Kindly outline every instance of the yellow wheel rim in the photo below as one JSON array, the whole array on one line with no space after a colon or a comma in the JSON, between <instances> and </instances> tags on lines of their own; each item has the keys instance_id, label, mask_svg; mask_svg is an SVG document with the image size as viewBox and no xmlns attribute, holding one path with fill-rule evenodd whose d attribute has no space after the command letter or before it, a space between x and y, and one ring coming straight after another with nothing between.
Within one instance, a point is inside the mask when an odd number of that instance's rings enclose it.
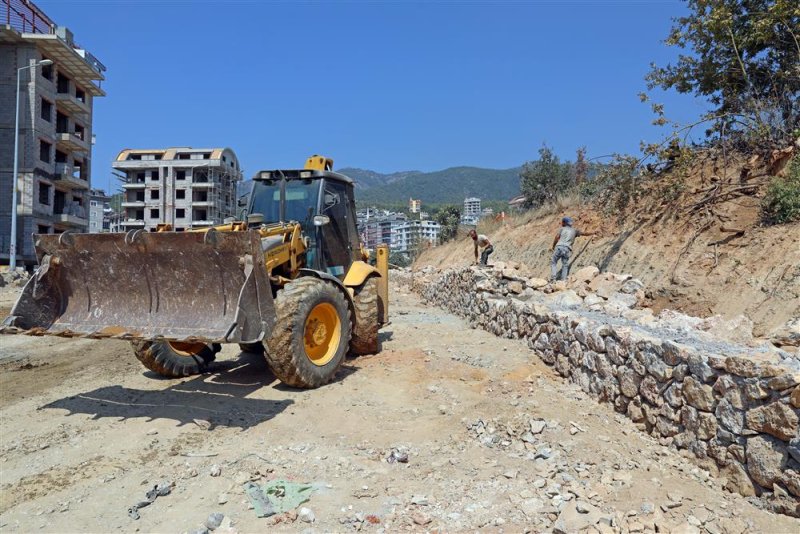
<instances>
[{"instance_id":1,"label":"yellow wheel rim","mask_svg":"<svg viewBox=\"0 0 800 534\"><path fill-rule=\"evenodd\" d=\"M198 354L207 347L206 344L201 343L181 342L169 342L171 349L176 353L181 356L185 356L189 357L194 356Z\"/></svg>"},{"instance_id":2,"label":"yellow wheel rim","mask_svg":"<svg viewBox=\"0 0 800 534\"><path fill-rule=\"evenodd\" d=\"M312 363L318 366L324 366L332 360L338 350L341 336L341 322L335 307L329 303L320 303L313 308L306 319L304 329L304 347L306 355Z\"/></svg>"}]
</instances>

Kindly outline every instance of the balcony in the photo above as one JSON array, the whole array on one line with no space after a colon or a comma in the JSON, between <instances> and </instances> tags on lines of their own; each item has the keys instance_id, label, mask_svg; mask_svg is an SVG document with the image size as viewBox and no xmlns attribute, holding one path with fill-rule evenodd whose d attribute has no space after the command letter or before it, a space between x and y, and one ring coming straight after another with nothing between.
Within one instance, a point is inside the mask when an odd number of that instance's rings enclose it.
<instances>
[{"instance_id":1,"label":"balcony","mask_svg":"<svg viewBox=\"0 0 800 534\"><path fill-rule=\"evenodd\" d=\"M196 227L197 226L212 226L216 223L212 220L193 220L191 224Z\"/></svg>"},{"instance_id":2,"label":"balcony","mask_svg":"<svg viewBox=\"0 0 800 534\"><path fill-rule=\"evenodd\" d=\"M58 92L55 98L57 108L67 111L69 115L82 114L89 114L90 110L87 104L70 93L64 93Z\"/></svg>"},{"instance_id":3,"label":"balcony","mask_svg":"<svg viewBox=\"0 0 800 534\"><path fill-rule=\"evenodd\" d=\"M145 202L144 200L138 201L140 200L136 200L134 201L122 201L121 203L121 207L124 208L144 208L145 206Z\"/></svg>"},{"instance_id":4,"label":"balcony","mask_svg":"<svg viewBox=\"0 0 800 534\"><path fill-rule=\"evenodd\" d=\"M123 220L118 224L124 228L143 228L145 225L145 221L141 219L126 219L128 220Z\"/></svg>"},{"instance_id":5,"label":"balcony","mask_svg":"<svg viewBox=\"0 0 800 534\"><path fill-rule=\"evenodd\" d=\"M208 181L210 182L192 182L191 185L193 189L206 188L213 188L216 184L213 182Z\"/></svg>"},{"instance_id":6,"label":"balcony","mask_svg":"<svg viewBox=\"0 0 800 534\"><path fill-rule=\"evenodd\" d=\"M80 167L71 166L65 163L56 163L54 177L56 184L71 190L84 190L89 189L89 185L87 181L81 178L80 174L81 170Z\"/></svg>"},{"instance_id":7,"label":"balcony","mask_svg":"<svg viewBox=\"0 0 800 534\"><path fill-rule=\"evenodd\" d=\"M53 214L54 222L69 226L86 227L88 223L86 218L70 214L63 213L59 214Z\"/></svg>"},{"instance_id":8,"label":"balcony","mask_svg":"<svg viewBox=\"0 0 800 534\"><path fill-rule=\"evenodd\" d=\"M143 182L129 182L125 183L122 185L123 189L144 189L146 185L145 182L141 181Z\"/></svg>"},{"instance_id":9,"label":"balcony","mask_svg":"<svg viewBox=\"0 0 800 534\"><path fill-rule=\"evenodd\" d=\"M77 135L73 133L60 132L56 134L56 144L58 149L68 152L87 152L89 149L89 144Z\"/></svg>"},{"instance_id":10,"label":"balcony","mask_svg":"<svg viewBox=\"0 0 800 534\"><path fill-rule=\"evenodd\" d=\"M191 202L192 207L212 207L215 203L209 200L196 200Z\"/></svg>"}]
</instances>

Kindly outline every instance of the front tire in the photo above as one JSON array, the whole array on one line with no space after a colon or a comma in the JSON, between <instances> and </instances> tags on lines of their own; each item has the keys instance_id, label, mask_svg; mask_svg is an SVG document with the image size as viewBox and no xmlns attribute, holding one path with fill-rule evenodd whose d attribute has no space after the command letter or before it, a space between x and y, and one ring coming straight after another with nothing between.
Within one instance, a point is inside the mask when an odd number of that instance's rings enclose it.
<instances>
[{"instance_id":1,"label":"front tire","mask_svg":"<svg viewBox=\"0 0 800 534\"><path fill-rule=\"evenodd\" d=\"M148 369L168 378L177 378L200 374L205 371L207 367L215 358L220 346L216 344L169 342L132 341L132 346L137 359Z\"/></svg>"},{"instance_id":2,"label":"front tire","mask_svg":"<svg viewBox=\"0 0 800 534\"><path fill-rule=\"evenodd\" d=\"M351 329L350 314L347 302L341 292L331 284L313 277L304 277L292 281L278 291L275 302L276 322L271 334L267 340L265 356L274 374L286 385L301 388L316 388L331 381L344 360L349 345Z\"/></svg>"},{"instance_id":3,"label":"front tire","mask_svg":"<svg viewBox=\"0 0 800 534\"><path fill-rule=\"evenodd\" d=\"M350 344L351 353L357 355L374 354L379 352L379 340L378 336L379 326L379 314L378 281L374 276L365 281L355 292L354 298L355 312L355 323Z\"/></svg>"}]
</instances>

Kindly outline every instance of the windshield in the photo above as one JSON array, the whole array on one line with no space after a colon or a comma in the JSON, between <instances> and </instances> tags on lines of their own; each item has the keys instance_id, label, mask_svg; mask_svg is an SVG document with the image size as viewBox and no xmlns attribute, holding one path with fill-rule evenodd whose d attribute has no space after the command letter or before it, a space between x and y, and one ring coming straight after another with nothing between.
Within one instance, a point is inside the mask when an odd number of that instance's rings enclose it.
<instances>
[{"instance_id":1,"label":"windshield","mask_svg":"<svg viewBox=\"0 0 800 534\"><path fill-rule=\"evenodd\" d=\"M307 233L310 229L310 225L313 217L316 213L317 202L320 180L291 180L286 182L286 207L285 215L286 221L296 221L301 223ZM280 181L267 182L263 181L255 181L252 192L252 202L250 213L263 213L265 223L279 222L280 218Z\"/></svg>"}]
</instances>

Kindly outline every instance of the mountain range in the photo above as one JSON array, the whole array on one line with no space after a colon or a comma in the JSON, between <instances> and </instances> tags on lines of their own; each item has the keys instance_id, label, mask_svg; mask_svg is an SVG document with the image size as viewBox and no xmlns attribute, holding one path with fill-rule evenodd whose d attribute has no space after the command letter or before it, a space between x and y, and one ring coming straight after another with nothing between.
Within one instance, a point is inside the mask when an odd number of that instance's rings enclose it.
<instances>
[{"instance_id":1,"label":"mountain range","mask_svg":"<svg viewBox=\"0 0 800 534\"><path fill-rule=\"evenodd\" d=\"M463 166L433 172L407 171L385 174L358 168L344 168L336 170L356 180L356 198L359 204L372 203L406 203L409 198L420 199L426 204L437 203L461 203L465 197L475 196L485 200L508 200L520 194L519 168L503 169L491 169Z\"/></svg>"},{"instance_id":2,"label":"mountain range","mask_svg":"<svg viewBox=\"0 0 800 534\"><path fill-rule=\"evenodd\" d=\"M356 199L359 205L369 204L376 205L406 204L410 198L421 199L425 205L450 203L461 204L465 198L473 196L486 200L497 200L506 201L520 194L520 185L519 174L522 168L495 169L461 166L433 172L409 171L382 173L370 170L350 167L335 170L348 176L356 182ZM249 194L253 182L249 180L238 184L238 196Z\"/></svg>"}]
</instances>

